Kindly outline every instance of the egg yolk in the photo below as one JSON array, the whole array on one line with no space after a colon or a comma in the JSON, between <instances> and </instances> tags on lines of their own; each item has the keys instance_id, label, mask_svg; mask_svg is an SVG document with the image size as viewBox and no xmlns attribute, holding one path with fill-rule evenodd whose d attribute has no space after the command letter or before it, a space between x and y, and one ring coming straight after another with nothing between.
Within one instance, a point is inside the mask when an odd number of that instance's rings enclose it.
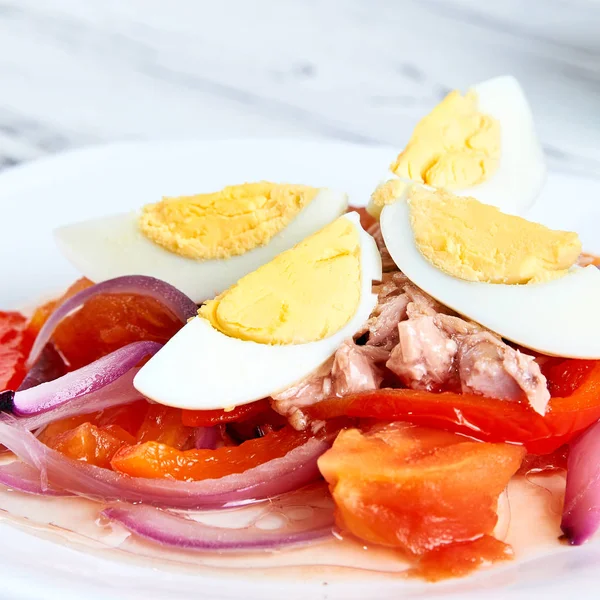
<instances>
[{"instance_id":1,"label":"egg yolk","mask_svg":"<svg viewBox=\"0 0 600 600\"><path fill-rule=\"evenodd\" d=\"M500 137L500 125L497 120L478 111L478 96L473 90L463 96L457 91L453 91L428 115L418 123L406 148L398 157L391 169L396 175L436 187L450 189L457 189L474 186L481 183L494 173L499 163L501 146Z\"/></svg>"},{"instance_id":2,"label":"egg yolk","mask_svg":"<svg viewBox=\"0 0 600 600\"><path fill-rule=\"evenodd\" d=\"M501 149L501 135L499 121L478 111L478 98L476 92L471 91L463 96L457 91L453 91L428 115L418 123L409 142L390 168L393 173L402 179L450 190L467 188L483 183L497 170ZM375 206L381 207L396 200L407 184L393 179L379 186L371 197Z\"/></svg>"},{"instance_id":3,"label":"egg yolk","mask_svg":"<svg viewBox=\"0 0 600 600\"><path fill-rule=\"evenodd\" d=\"M415 186L410 192L408 198L410 217L416 245L423 256L437 268L455 277L470 281L510 284L524 284L545 281L563 276L576 262L581 251L581 243L576 233L552 230L540 224L528 221L520 217L504 214L495 207L481 203L472 197L457 197L446 191L432 191Z\"/></svg>"},{"instance_id":4,"label":"egg yolk","mask_svg":"<svg viewBox=\"0 0 600 600\"><path fill-rule=\"evenodd\" d=\"M241 279L236 285L207 303L199 311L200 316L209 320L213 327L230 337L267 344L297 344L321 340L335 333L348 323L358 308L361 291L360 240L356 226L346 218L341 217L318 232Z\"/></svg>"},{"instance_id":5,"label":"egg yolk","mask_svg":"<svg viewBox=\"0 0 600 600\"><path fill-rule=\"evenodd\" d=\"M284 229L300 211L314 199L318 192L317 188L301 185L278 184L267 182L259 182L225 187L220 192L170 198L165 198L160 202L143 207L139 222L139 228L146 237L167 250L188 258L201 260L226 258L244 253L256 247L266 245L272 237Z\"/></svg>"}]
</instances>

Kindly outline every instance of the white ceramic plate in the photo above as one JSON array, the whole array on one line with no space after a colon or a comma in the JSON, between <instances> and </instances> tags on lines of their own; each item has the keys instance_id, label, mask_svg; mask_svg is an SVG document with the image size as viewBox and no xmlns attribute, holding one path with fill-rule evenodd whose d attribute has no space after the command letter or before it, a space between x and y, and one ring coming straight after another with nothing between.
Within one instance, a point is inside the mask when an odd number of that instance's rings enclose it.
<instances>
[{"instance_id":1,"label":"white ceramic plate","mask_svg":"<svg viewBox=\"0 0 600 600\"><path fill-rule=\"evenodd\" d=\"M394 150L335 143L331 142L265 141L242 141L124 144L73 152L14 169L0 176L0 309L21 308L65 287L78 276L54 248L51 231L60 224L135 208L166 195L187 194L220 188L227 184L262 179L294 182L345 189L355 205L365 204L373 187L394 157ZM285 598L289 600L301 599L406 598L531 598L596 597L600 589L600 545L555 550L551 555L482 573L467 579L434 585L368 577L347 579L306 571L292 579L284 574L204 572L200 575L149 562L119 560L62 545L0 521L2 551L0 565L0 597L8 599L115 599L166 600L201 597L207 600ZM551 174L542 199L532 213L551 226L579 230L586 249L600 253L600 237L595 234L600 227L600 183Z\"/></svg>"}]
</instances>

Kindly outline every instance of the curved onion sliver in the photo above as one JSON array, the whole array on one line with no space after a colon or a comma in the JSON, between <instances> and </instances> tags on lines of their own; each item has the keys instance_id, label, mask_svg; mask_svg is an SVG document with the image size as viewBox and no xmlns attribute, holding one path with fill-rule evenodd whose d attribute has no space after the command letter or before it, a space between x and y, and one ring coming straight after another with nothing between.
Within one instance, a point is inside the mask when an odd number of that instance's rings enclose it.
<instances>
[{"instance_id":1,"label":"curved onion sliver","mask_svg":"<svg viewBox=\"0 0 600 600\"><path fill-rule=\"evenodd\" d=\"M168 283L152 277L137 275L117 277L88 287L65 301L55 310L42 327L34 343L28 359L28 365L33 365L51 337L56 328L64 318L79 308L87 301L93 297L102 294L133 294L151 297L158 301L184 323L190 318L196 315L197 306L190 298Z\"/></svg>"},{"instance_id":2,"label":"curved onion sliver","mask_svg":"<svg viewBox=\"0 0 600 600\"><path fill-rule=\"evenodd\" d=\"M62 357L52 342L48 342L44 347L31 367L18 389L19 392L56 379L67 372L67 367Z\"/></svg>"},{"instance_id":3,"label":"curved onion sliver","mask_svg":"<svg viewBox=\"0 0 600 600\"><path fill-rule=\"evenodd\" d=\"M317 465L317 458L329 447L327 442L314 438L284 455L238 474L233 474L217 479L190 482L173 480L132 477L80 461L75 461L44 445L14 417L8 414L0 414L0 442L25 463L39 470L42 488L50 486L68 491L74 494L107 501L141 502L157 506L187 509L219 508L242 505L274 497L299 488L318 479L320 475Z\"/></svg>"},{"instance_id":4,"label":"curved onion sliver","mask_svg":"<svg viewBox=\"0 0 600 600\"><path fill-rule=\"evenodd\" d=\"M52 496L70 496L68 492L63 491L47 486L43 486L40 478L40 474L38 470L20 461L15 461L8 464L0 465L0 484L21 492L37 495Z\"/></svg>"},{"instance_id":5,"label":"curved onion sliver","mask_svg":"<svg viewBox=\"0 0 600 600\"><path fill-rule=\"evenodd\" d=\"M130 383L129 388L124 387L122 392L126 392L126 398L119 398L108 388L137 366L141 360L156 353L163 346L156 342L145 341L131 343L75 371L70 372L56 379L27 389L14 392L9 391L1 393L3 410L8 410L17 416L29 417L43 414L48 422L67 415L63 413L77 414L83 412L92 412L108 406L96 406L108 401L109 405L122 404L141 397Z\"/></svg>"},{"instance_id":6,"label":"curved onion sliver","mask_svg":"<svg viewBox=\"0 0 600 600\"><path fill-rule=\"evenodd\" d=\"M315 508L302 502L304 517L297 520L286 516L285 500L281 506L272 506L266 516L273 511L283 526L273 529L260 528L260 521L241 528L229 528L210 525L143 504L133 505L120 504L106 509L100 514L111 521L117 522L138 536L161 545L195 551L257 551L274 550L331 538L334 521L333 506Z\"/></svg>"}]
</instances>

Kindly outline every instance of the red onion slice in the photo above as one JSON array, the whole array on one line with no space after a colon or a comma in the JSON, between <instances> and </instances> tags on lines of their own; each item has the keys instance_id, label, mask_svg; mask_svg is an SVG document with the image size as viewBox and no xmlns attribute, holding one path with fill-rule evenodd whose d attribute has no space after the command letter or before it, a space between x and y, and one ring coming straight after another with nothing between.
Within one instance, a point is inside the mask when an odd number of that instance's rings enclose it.
<instances>
[{"instance_id":1,"label":"red onion slice","mask_svg":"<svg viewBox=\"0 0 600 600\"><path fill-rule=\"evenodd\" d=\"M8 414L0 414L0 441L20 459L39 471L42 482L78 495L109 501L121 500L131 502L142 502L159 506L185 509L196 508L216 508L242 505L277 496L304 486L320 478L317 462L318 457L328 448L327 442L314 438L291 451L283 457L275 459L239 474L228 475L222 478L192 482L131 477L79 461L72 460L43 444L21 424L19 420Z\"/></svg>"},{"instance_id":2,"label":"red onion slice","mask_svg":"<svg viewBox=\"0 0 600 600\"><path fill-rule=\"evenodd\" d=\"M592 535L597 531L600 525L600 422L589 428L570 444L567 465L567 474L565 498L561 526L563 532L571 544L579 545L589 540Z\"/></svg>"},{"instance_id":3,"label":"red onion slice","mask_svg":"<svg viewBox=\"0 0 600 600\"><path fill-rule=\"evenodd\" d=\"M50 496L70 496L68 492L63 491L47 486L43 486L40 478L40 474L38 470L20 461L15 461L9 464L0 465L0 484L4 485L14 490L30 494Z\"/></svg>"},{"instance_id":4,"label":"red onion slice","mask_svg":"<svg viewBox=\"0 0 600 600\"><path fill-rule=\"evenodd\" d=\"M87 301L93 297L102 294L132 294L141 295L153 298L158 301L169 310L184 323L197 314L197 306L190 298L168 283L152 277L137 275L130 275L116 278L88 287L65 301L51 315L41 329L31 350L27 364L32 365L48 342L59 323L67 316L79 308Z\"/></svg>"},{"instance_id":5,"label":"red onion slice","mask_svg":"<svg viewBox=\"0 0 600 600\"><path fill-rule=\"evenodd\" d=\"M77 415L87 414L103 410L112 407L128 404L144 397L133 387L133 380L139 369L135 367L110 384L94 392L84 395L39 414L27 417L18 417L18 423L32 432L55 421Z\"/></svg>"},{"instance_id":6,"label":"red onion slice","mask_svg":"<svg viewBox=\"0 0 600 600\"><path fill-rule=\"evenodd\" d=\"M118 505L104 510L101 514L113 522L117 522L136 535L150 541L166 546L198 551L256 551L275 550L285 547L294 546L331 538L334 521L333 507L313 507L296 500L295 512L300 512L300 518L286 515L285 506L279 507L277 502L270 506L265 517L273 516L282 522L283 527L272 529L260 528L260 519L244 528L238 529L213 526L146 505Z\"/></svg>"},{"instance_id":7,"label":"red onion slice","mask_svg":"<svg viewBox=\"0 0 600 600\"><path fill-rule=\"evenodd\" d=\"M48 342L44 347L34 363L30 368L25 378L18 389L20 392L46 382L52 381L63 375L67 372L67 368L63 359L52 342Z\"/></svg>"},{"instance_id":8,"label":"red onion slice","mask_svg":"<svg viewBox=\"0 0 600 600\"><path fill-rule=\"evenodd\" d=\"M194 447L197 449L215 449L220 438L218 429L215 425L210 427L196 427L194 433Z\"/></svg>"},{"instance_id":9,"label":"red onion slice","mask_svg":"<svg viewBox=\"0 0 600 600\"><path fill-rule=\"evenodd\" d=\"M66 374L59 378L36 386L32 388L10 393L10 400L6 392L2 393L3 402L7 404L12 402L12 412L18 416L31 416L55 411L67 403L72 403L87 397L86 406L89 401L89 395L98 392L113 383L139 364L143 358L153 355L163 346L159 343L147 341L132 343L77 370Z\"/></svg>"}]
</instances>

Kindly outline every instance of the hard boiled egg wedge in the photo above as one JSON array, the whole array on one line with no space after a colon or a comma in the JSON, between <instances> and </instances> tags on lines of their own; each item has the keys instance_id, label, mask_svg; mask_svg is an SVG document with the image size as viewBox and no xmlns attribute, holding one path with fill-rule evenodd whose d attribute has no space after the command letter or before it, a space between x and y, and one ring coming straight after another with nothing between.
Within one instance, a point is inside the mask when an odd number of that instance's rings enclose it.
<instances>
[{"instance_id":1,"label":"hard boiled egg wedge","mask_svg":"<svg viewBox=\"0 0 600 600\"><path fill-rule=\"evenodd\" d=\"M139 274L156 277L173 285L199 303L225 290L242 277L339 217L347 208L347 196L340 192L307 186L260 182L227 187L216 193L165 199L158 203L145 206L140 213L119 214L65 226L55 230L55 237L61 251L80 272L95 283L123 275Z\"/></svg>"},{"instance_id":2,"label":"hard boiled egg wedge","mask_svg":"<svg viewBox=\"0 0 600 600\"><path fill-rule=\"evenodd\" d=\"M498 207L511 214L523 214L533 203L541 190L545 177L546 169L542 150L535 131L531 110L520 84L512 76L503 76L475 85L464 95L457 91L452 92L428 115L418 123L409 142L391 166L387 176L373 194L369 210L376 217L383 206L400 196L407 182L426 184L433 188L450 190L457 195L471 195L483 202Z\"/></svg>"},{"instance_id":3,"label":"hard boiled egg wedge","mask_svg":"<svg viewBox=\"0 0 600 600\"><path fill-rule=\"evenodd\" d=\"M576 234L549 230L542 226L517 217L503 214L493 207L482 205L472 198L462 199L451 195L412 188L393 204L384 207L380 220L383 237L390 253L400 270L414 283L443 304L505 338L522 346L545 354L575 358L600 359L600 270L595 266L567 268L576 261L580 248ZM511 281L515 283L492 283L488 281Z\"/></svg>"},{"instance_id":4,"label":"hard boiled egg wedge","mask_svg":"<svg viewBox=\"0 0 600 600\"><path fill-rule=\"evenodd\" d=\"M366 322L378 301L372 290L372 282L381 278L381 259L374 240L362 228L357 214L350 212L243 278L234 286L203 306L196 317L189 322L140 370L134 380L134 386L145 396L161 404L190 409L222 409L252 402L283 390L307 376L333 355L343 341L353 336Z\"/></svg>"}]
</instances>

